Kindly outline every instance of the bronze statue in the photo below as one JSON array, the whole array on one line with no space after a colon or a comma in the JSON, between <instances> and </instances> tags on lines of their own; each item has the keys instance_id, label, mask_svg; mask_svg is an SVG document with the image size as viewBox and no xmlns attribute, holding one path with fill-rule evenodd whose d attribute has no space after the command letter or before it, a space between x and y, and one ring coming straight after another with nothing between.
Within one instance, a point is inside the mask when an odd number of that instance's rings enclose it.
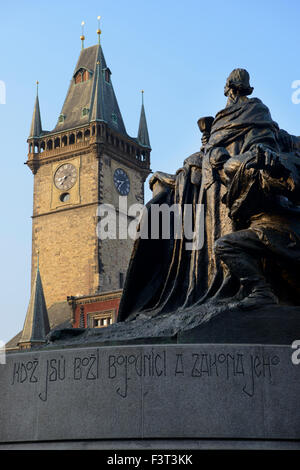
<instances>
[{"instance_id":1,"label":"bronze statue","mask_svg":"<svg viewBox=\"0 0 300 470\"><path fill-rule=\"evenodd\" d=\"M204 240L203 246L190 251L186 250L186 238L177 239L172 232L170 239L138 239L135 244L120 305L119 321L136 318L139 314L154 316L205 304L216 305L226 302L247 309L280 302L293 305L300 305L300 139L280 129L272 119L268 108L257 98L247 98L252 92L248 71L236 68L228 77L224 92L228 99L226 107L213 118L202 118L197 122L203 134L201 151L185 160L183 168L174 175L155 173L149 183L154 191L154 198L148 203L145 217L148 219L152 204L178 204L184 212L186 205L201 207L204 222L200 228L198 219L193 217L194 230L203 230Z\"/></svg>"},{"instance_id":2,"label":"bronze statue","mask_svg":"<svg viewBox=\"0 0 300 470\"><path fill-rule=\"evenodd\" d=\"M277 124L272 121L269 111L260 100L246 98L254 89L250 87L248 72L242 69L236 69L230 75L225 86L225 94L228 98L227 106L215 118L207 151L211 163L228 189L224 201L229 211L229 215L233 222L235 230L217 240L215 246L216 255L227 267L231 275L240 282L239 290L234 299L243 308L257 307L262 304L277 304L279 296L286 297L286 301L299 301L300 287L297 281L300 258L300 210L297 206L300 202L300 176L299 171L300 159L296 152L298 143L292 135L288 141L286 133L278 128Z\"/></svg>"}]
</instances>

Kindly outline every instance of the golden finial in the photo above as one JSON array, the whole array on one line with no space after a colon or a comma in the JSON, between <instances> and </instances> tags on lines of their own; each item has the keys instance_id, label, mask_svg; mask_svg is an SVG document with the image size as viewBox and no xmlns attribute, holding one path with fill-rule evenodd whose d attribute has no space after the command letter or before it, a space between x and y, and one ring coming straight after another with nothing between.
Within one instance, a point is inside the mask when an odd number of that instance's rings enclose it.
<instances>
[{"instance_id":1,"label":"golden finial","mask_svg":"<svg viewBox=\"0 0 300 470\"><path fill-rule=\"evenodd\" d=\"M36 83L37 89L37 96L38 94L38 90L39 82L37 79Z\"/></svg>"},{"instance_id":2,"label":"golden finial","mask_svg":"<svg viewBox=\"0 0 300 470\"><path fill-rule=\"evenodd\" d=\"M97 31L98 37L98 43L100 46L100 34L101 36L100 22L101 16L99 16L97 17L98 23L98 27Z\"/></svg>"},{"instance_id":3,"label":"golden finial","mask_svg":"<svg viewBox=\"0 0 300 470\"><path fill-rule=\"evenodd\" d=\"M83 20L81 24L82 28L82 33L80 37L80 38L82 42L82 49L84 49L84 42L85 38L84 33L84 27L85 23Z\"/></svg>"},{"instance_id":4,"label":"golden finial","mask_svg":"<svg viewBox=\"0 0 300 470\"><path fill-rule=\"evenodd\" d=\"M144 90L141 90L142 96L142 104L144 104Z\"/></svg>"}]
</instances>

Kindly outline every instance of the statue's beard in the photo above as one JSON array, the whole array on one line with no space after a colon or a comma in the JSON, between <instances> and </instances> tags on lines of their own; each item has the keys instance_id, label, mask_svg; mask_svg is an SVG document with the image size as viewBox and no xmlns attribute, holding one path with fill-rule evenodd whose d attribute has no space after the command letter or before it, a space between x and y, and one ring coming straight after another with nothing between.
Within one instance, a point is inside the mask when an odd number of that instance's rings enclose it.
<instances>
[{"instance_id":1,"label":"statue's beard","mask_svg":"<svg viewBox=\"0 0 300 470\"><path fill-rule=\"evenodd\" d=\"M241 101L244 102L248 100L246 96L240 95L232 95L234 96L229 96L227 102L226 107L236 104Z\"/></svg>"},{"instance_id":2,"label":"statue's beard","mask_svg":"<svg viewBox=\"0 0 300 470\"><path fill-rule=\"evenodd\" d=\"M226 107L227 105L227 107L237 103L238 99L237 95L236 97L230 97L229 95L227 102Z\"/></svg>"}]
</instances>

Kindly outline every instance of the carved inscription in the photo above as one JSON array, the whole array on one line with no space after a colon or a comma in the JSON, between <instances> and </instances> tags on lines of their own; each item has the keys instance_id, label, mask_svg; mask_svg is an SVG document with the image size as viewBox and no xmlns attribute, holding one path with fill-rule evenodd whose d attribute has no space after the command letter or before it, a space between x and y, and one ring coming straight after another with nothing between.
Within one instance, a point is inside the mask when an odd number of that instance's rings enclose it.
<instances>
[{"instance_id":1,"label":"carved inscription","mask_svg":"<svg viewBox=\"0 0 300 470\"><path fill-rule=\"evenodd\" d=\"M154 381L160 381L175 376L175 383L185 378L207 384L235 380L239 383L242 394L250 398L254 396L258 381L267 380L272 383L274 372L281 360L277 355L221 352L217 353L208 353L199 347L183 353L175 349L168 349L158 346L147 349L140 350L130 353L117 349L111 354L100 348L89 351L79 351L72 354L61 354L51 358L51 353L45 357L42 353L29 360L16 360L11 367L11 386L17 387L27 384L33 387L42 402L46 402L51 394L52 384L59 384L65 381L73 382L75 387L78 383L93 382L111 384L113 390L120 398L125 399L133 388L132 384L150 378Z\"/></svg>"},{"instance_id":2,"label":"carved inscription","mask_svg":"<svg viewBox=\"0 0 300 470\"><path fill-rule=\"evenodd\" d=\"M109 355L108 362L108 379L114 379L117 377L123 377L123 387L118 387L116 391L122 398L126 398L128 393L128 383L132 375L132 374L141 377L156 377L167 376L166 351L157 352L152 348L151 352L147 354L115 355Z\"/></svg>"}]
</instances>

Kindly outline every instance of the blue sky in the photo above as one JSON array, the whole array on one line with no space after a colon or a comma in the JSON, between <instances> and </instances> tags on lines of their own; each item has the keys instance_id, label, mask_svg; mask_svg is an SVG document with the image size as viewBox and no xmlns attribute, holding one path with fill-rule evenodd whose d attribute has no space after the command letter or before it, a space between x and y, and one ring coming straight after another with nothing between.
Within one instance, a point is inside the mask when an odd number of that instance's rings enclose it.
<instances>
[{"instance_id":1,"label":"blue sky","mask_svg":"<svg viewBox=\"0 0 300 470\"><path fill-rule=\"evenodd\" d=\"M223 89L226 78L233 68L242 67L249 71L254 92L270 109L273 117L283 129L300 136L300 106L292 103L292 81L300 80L299 59L299 24L300 0L254 0L247 2L233 0L208 2L200 0L116 0L112 2L67 0L56 1L16 0L0 4L0 19L1 42L0 53L0 80L6 84L6 104L0 104L0 154L2 169L1 188L2 214L1 235L1 317L0 340L7 341L22 328L30 295L29 288L31 252L31 224L33 176L24 163L27 158L27 142L35 95L35 81L40 81L39 93L43 128L47 131L53 129L61 109L80 50L81 20L85 21L86 47L97 43L97 16L101 14L102 44L107 63L112 72L112 80L127 131L132 137L137 134L141 100L140 90L145 89L144 99L152 149L151 169L173 172L180 167L184 159L200 147L200 135L196 121L200 116L214 115L226 105ZM146 198L151 195L146 188Z\"/></svg>"}]
</instances>

